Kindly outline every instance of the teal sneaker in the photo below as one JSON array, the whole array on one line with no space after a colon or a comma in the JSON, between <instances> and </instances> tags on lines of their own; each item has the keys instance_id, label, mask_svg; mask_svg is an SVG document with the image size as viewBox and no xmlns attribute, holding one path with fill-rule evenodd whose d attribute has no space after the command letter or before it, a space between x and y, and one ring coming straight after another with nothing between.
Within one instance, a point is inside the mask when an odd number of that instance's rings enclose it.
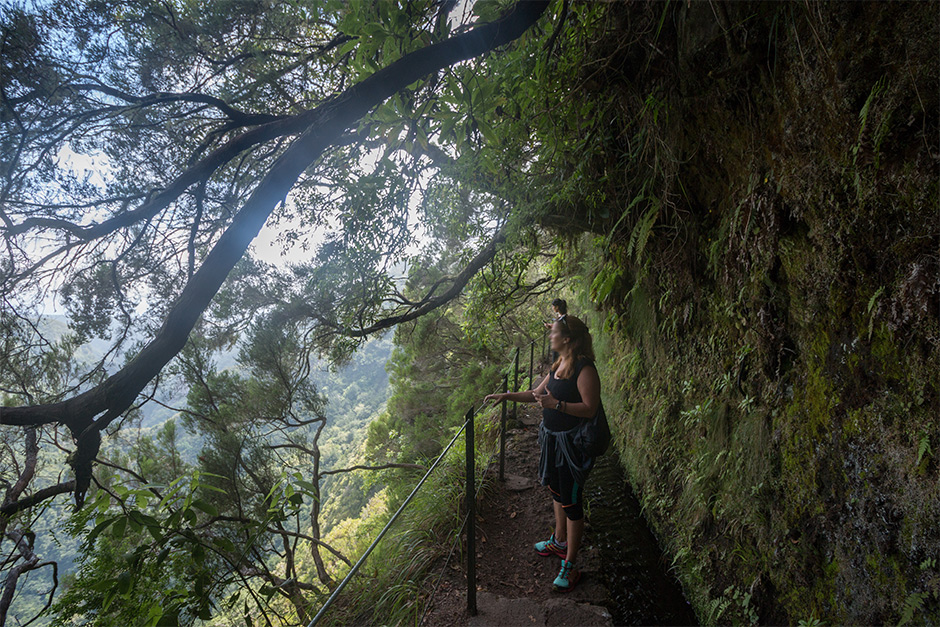
<instances>
[{"instance_id":1,"label":"teal sneaker","mask_svg":"<svg viewBox=\"0 0 940 627\"><path fill-rule=\"evenodd\" d=\"M561 568L559 573L553 583L553 590L559 592L567 592L574 588L580 579L581 575L580 571L575 567L573 562L563 559L561 563Z\"/></svg>"},{"instance_id":2,"label":"teal sneaker","mask_svg":"<svg viewBox=\"0 0 940 627\"><path fill-rule=\"evenodd\" d=\"M537 542L534 546L537 553L541 556L550 556L554 555L562 558L563 560L567 555L567 547L565 544L564 546L555 541L554 534L552 534L549 540Z\"/></svg>"}]
</instances>

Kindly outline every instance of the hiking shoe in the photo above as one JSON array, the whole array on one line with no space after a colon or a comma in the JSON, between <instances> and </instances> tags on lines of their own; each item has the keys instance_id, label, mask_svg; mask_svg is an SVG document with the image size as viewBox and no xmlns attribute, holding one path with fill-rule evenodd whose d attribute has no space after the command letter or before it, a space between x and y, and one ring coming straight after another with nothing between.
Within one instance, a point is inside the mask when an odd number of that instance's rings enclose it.
<instances>
[{"instance_id":1,"label":"hiking shoe","mask_svg":"<svg viewBox=\"0 0 940 627\"><path fill-rule=\"evenodd\" d=\"M567 592L574 588L580 579L581 575L580 571L575 567L573 562L563 559L561 563L561 568L559 573L553 583L553 590L559 592Z\"/></svg>"},{"instance_id":2,"label":"hiking shoe","mask_svg":"<svg viewBox=\"0 0 940 627\"><path fill-rule=\"evenodd\" d=\"M553 533L549 540L537 542L534 546L537 553L541 556L550 556L554 555L562 558L563 560L567 555L567 546L563 546L556 542Z\"/></svg>"}]
</instances>

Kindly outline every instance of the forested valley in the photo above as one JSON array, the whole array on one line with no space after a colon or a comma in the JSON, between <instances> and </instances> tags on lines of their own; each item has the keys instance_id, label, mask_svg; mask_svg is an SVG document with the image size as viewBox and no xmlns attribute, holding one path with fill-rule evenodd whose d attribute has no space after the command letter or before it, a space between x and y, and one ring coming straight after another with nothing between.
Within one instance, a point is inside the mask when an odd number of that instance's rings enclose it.
<instances>
[{"instance_id":1,"label":"forested valley","mask_svg":"<svg viewBox=\"0 0 940 627\"><path fill-rule=\"evenodd\" d=\"M550 300L560 296L591 328L616 457L699 621L705 624L936 624L940 618L940 11L930 2L850 2L321 0L19 2L0 1L0 546L0 625L307 625L482 399L500 388L514 349L542 339ZM433 572L460 533L464 468L459 445L443 461L320 624L417 624L430 600ZM478 415L480 455L492 448L498 409Z\"/></svg>"}]
</instances>

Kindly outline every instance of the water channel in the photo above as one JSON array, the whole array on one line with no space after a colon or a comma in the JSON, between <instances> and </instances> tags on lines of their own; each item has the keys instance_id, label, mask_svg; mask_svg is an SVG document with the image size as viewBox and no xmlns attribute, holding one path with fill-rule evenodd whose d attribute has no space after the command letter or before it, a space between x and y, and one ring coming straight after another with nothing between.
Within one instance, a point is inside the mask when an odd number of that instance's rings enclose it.
<instances>
[{"instance_id":1,"label":"water channel","mask_svg":"<svg viewBox=\"0 0 940 627\"><path fill-rule=\"evenodd\" d=\"M697 620L677 581L668 570L668 563L641 512L640 504L626 480L624 473L614 455L608 454L598 459L585 489L587 501L589 505L592 544L599 549L603 565L600 576L610 595L609 609L616 625L695 625Z\"/></svg>"}]
</instances>

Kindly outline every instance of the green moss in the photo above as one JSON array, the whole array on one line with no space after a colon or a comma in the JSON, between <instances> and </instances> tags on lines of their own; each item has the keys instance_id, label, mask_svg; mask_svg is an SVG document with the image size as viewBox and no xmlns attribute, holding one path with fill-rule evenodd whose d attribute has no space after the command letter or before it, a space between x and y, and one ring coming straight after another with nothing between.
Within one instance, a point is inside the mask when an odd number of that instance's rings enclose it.
<instances>
[{"instance_id":1,"label":"green moss","mask_svg":"<svg viewBox=\"0 0 940 627\"><path fill-rule=\"evenodd\" d=\"M638 144L632 127L619 138L633 150L621 158L622 170L603 172L604 192L627 206L637 193L637 182L654 186L664 208L648 236L642 260L629 252L630 229L605 237L602 251L585 241L584 293L603 263L603 301L592 325L603 351L605 402L611 408L619 456L701 619L705 620L720 591L751 590L764 623L793 623L810 616L837 623L887 620L914 579L916 552L940 542L940 512L935 505L938 464L931 459L917 467L918 448L940 409L938 322L920 312L909 277L913 266L935 257L938 235L935 216L938 188L930 154L905 123L925 132L936 127L926 113L938 106L934 53L938 30L899 16L921 6L879 4L839 5L823 15L794 5L733 3L723 5L732 20L746 21L749 41L767 37L767 65L735 65L734 35L712 31L714 13L694 3L675 7L673 54L686 69L705 61L728 64L709 78L692 73L672 76L680 86L668 100L669 116L649 128L651 142ZM642 72L619 85L625 95L612 119L641 119L629 108L637 94L652 94L651 77ZM880 83L870 68L906 67ZM882 516L899 516L903 523L884 532ZM665 33L656 46L671 44Z\"/></svg>"}]
</instances>

